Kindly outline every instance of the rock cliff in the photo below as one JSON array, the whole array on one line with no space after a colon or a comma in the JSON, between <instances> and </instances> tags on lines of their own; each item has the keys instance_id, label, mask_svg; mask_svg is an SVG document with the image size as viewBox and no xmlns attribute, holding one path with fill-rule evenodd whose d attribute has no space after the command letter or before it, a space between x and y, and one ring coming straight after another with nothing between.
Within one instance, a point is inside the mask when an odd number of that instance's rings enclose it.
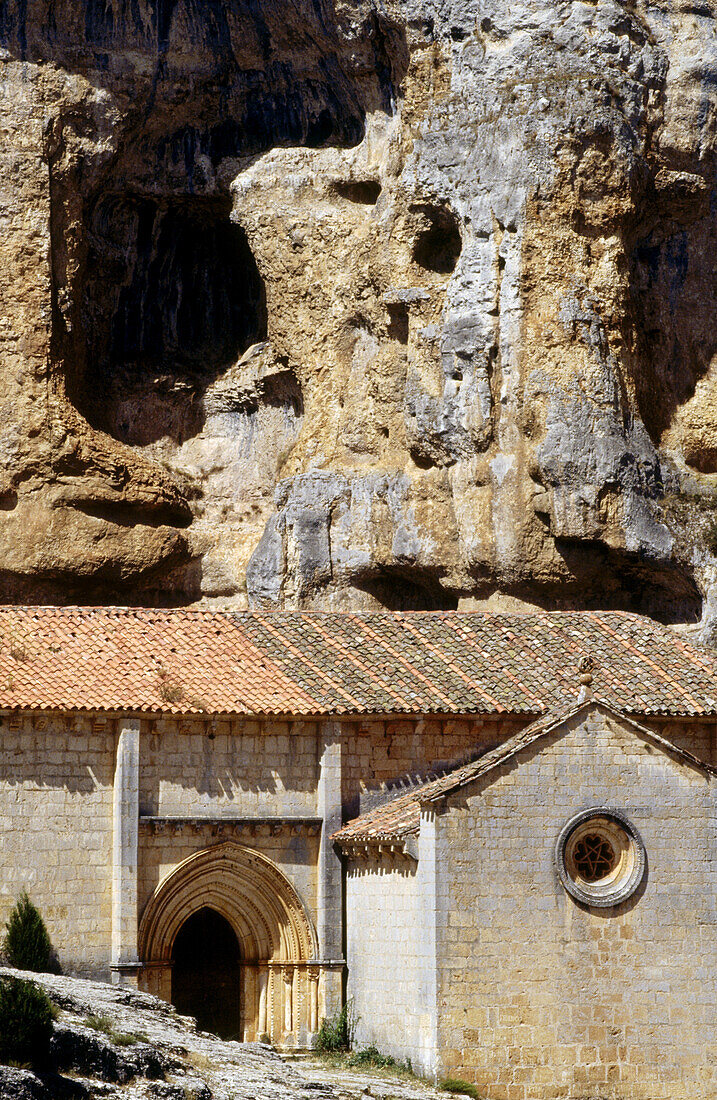
<instances>
[{"instance_id":1,"label":"rock cliff","mask_svg":"<svg viewBox=\"0 0 717 1100\"><path fill-rule=\"evenodd\" d=\"M1 0L0 363L1 375L0 600L31 602L225 603L233 606L437 608L463 606L631 608L670 622L699 623L708 636L717 603L717 158L717 2L599 0L379 0Z\"/></svg>"}]
</instances>

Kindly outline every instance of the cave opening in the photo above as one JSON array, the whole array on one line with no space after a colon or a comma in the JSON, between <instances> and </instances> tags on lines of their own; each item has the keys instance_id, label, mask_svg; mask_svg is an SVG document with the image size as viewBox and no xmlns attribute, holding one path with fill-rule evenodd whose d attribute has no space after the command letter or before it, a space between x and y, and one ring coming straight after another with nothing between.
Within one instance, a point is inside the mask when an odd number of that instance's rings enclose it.
<instances>
[{"instance_id":1,"label":"cave opening","mask_svg":"<svg viewBox=\"0 0 717 1100\"><path fill-rule=\"evenodd\" d=\"M359 205L373 206L377 202L382 190L380 182L372 180L348 180L334 182L333 191L339 196Z\"/></svg>"},{"instance_id":2,"label":"cave opening","mask_svg":"<svg viewBox=\"0 0 717 1100\"><path fill-rule=\"evenodd\" d=\"M450 274L455 270L462 248L462 241L458 220L452 212L444 207L424 206L419 208L424 226L417 235L413 247L413 260L424 269L441 274Z\"/></svg>"},{"instance_id":3,"label":"cave opening","mask_svg":"<svg viewBox=\"0 0 717 1100\"><path fill-rule=\"evenodd\" d=\"M208 385L236 361L248 347L267 338L266 298L264 284L243 228L230 220L231 201L182 196L174 199L105 194L89 213L88 278L84 300L85 367L78 397L82 410L93 425L125 443L144 445L166 434L180 443L202 429L201 397Z\"/></svg>"}]
</instances>

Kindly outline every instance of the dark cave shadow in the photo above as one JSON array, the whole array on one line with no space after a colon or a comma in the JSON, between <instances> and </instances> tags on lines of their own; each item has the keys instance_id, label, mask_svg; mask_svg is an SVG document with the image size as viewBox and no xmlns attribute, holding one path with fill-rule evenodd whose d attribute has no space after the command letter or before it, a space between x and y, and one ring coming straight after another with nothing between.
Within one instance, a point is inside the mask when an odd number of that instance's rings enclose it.
<instances>
[{"instance_id":1,"label":"dark cave shadow","mask_svg":"<svg viewBox=\"0 0 717 1100\"><path fill-rule=\"evenodd\" d=\"M163 562L140 576L123 579L112 564L94 575L77 577L59 573L55 576L34 577L30 574L20 578L11 571L0 569L0 603L39 606L47 605L62 606L86 604L99 606L112 605L142 607L175 608L193 605L200 598L203 572L201 558L190 557L186 560Z\"/></svg>"},{"instance_id":2,"label":"dark cave shadow","mask_svg":"<svg viewBox=\"0 0 717 1100\"><path fill-rule=\"evenodd\" d=\"M376 110L392 113L408 63L405 31L385 16L369 9L358 32L342 23L329 0L286 0L278 4L265 0L160 0L142 8L131 0L106 5L103 0L8 0L0 6L0 44L17 61L52 62L67 72L84 75L94 86L110 90L133 117L128 126L136 136L149 129L158 154L154 177L140 157L135 166L151 187L161 180L162 167L178 171L189 193L197 189L200 158L251 157L277 145L322 146L354 146L362 140L366 113ZM94 122L89 116L82 124L90 133Z\"/></svg>"},{"instance_id":3,"label":"dark cave shadow","mask_svg":"<svg viewBox=\"0 0 717 1100\"><path fill-rule=\"evenodd\" d=\"M192 196L167 201L132 195L101 195L87 213L89 245L88 266L94 277L86 282L82 311L85 345L76 352L85 367L75 372L72 401L94 427L129 445L145 445L167 436L180 443L201 431L204 422L203 397L208 387L233 364L250 345L267 340L266 290L243 229L230 221L231 202ZM297 381L292 404L303 405Z\"/></svg>"},{"instance_id":4,"label":"dark cave shadow","mask_svg":"<svg viewBox=\"0 0 717 1100\"><path fill-rule=\"evenodd\" d=\"M383 608L390 611L423 611L456 610L458 606L458 597L450 591L441 587L435 577L420 569L411 570L407 568L403 570L397 569L386 569L379 574L363 577L352 578L352 587L369 595Z\"/></svg>"},{"instance_id":5,"label":"dark cave shadow","mask_svg":"<svg viewBox=\"0 0 717 1100\"><path fill-rule=\"evenodd\" d=\"M637 340L637 362L643 366L636 376L636 393L641 416L654 443L659 446L663 433L671 426L679 409L694 396L697 384L708 372L717 354L717 329L709 320L717 309L717 286L713 277L713 259L717 245L717 190L685 201L676 183L671 194L649 197L642 234L636 241L629 256L631 305ZM689 465L702 473L717 473L717 449L696 439L693 445L685 444L685 457ZM687 165L687 171L694 174L697 170L696 165Z\"/></svg>"},{"instance_id":6,"label":"dark cave shadow","mask_svg":"<svg viewBox=\"0 0 717 1100\"><path fill-rule=\"evenodd\" d=\"M702 614L702 597L688 568L675 561L656 562L640 554L610 547L593 540L584 541L555 538L555 547L573 576L572 581L537 587L512 586L505 593L522 599L545 610L624 611L645 615L665 624L698 623Z\"/></svg>"}]
</instances>

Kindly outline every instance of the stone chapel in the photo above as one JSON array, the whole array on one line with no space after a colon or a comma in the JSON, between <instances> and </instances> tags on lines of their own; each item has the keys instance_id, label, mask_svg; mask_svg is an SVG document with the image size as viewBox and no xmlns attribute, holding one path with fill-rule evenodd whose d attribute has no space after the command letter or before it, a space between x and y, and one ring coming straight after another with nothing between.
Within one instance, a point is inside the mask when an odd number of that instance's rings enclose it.
<instances>
[{"instance_id":1,"label":"stone chapel","mask_svg":"<svg viewBox=\"0 0 717 1100\"><path fill-rule=\"evenodd\" d=\"M241 1040L268 1039L283 1048L309 1046L321 1020L352 998L358 1043L373 1042L435 1080L451 1074L474 1082L489 1100L548 1100L594 1096L649 1100L717 1097L717 670L713 656L668 627L622 612L500 614L475 612L346 613L175 611L114 608L30 608L0 607L0 920L24 888L41 909L65 972L132 984L172 1002L206 1029Z\"/></svg>"}]
</instances>

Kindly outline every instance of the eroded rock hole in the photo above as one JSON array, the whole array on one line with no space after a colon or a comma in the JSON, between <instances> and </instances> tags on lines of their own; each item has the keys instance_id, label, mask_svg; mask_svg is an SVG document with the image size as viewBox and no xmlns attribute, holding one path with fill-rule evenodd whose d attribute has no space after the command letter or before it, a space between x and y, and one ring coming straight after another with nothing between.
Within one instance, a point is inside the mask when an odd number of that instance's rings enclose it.
<instances>
[{"instance_id":1,"label":"eroded rock hole","mask_svg":"<svg viewBox=\"0 0 717 1100\"><path fill-rule=\"evenodd\" d=\"M263 283L243 229L230 221L230 202L200 199L160 200L142 197L110 196L101 200L90 213L90 274L84 304L87 356L81 399L87 416L96 426L124 442L142 445L167 435L180 443L202 427L201 397L206 388L250 346L266 337L266 303Z\"/></svg>"},{"instance_id":2,"label":"eroded rock hole","mask_svg":"<svg viewBox=\"0 0 717 1100\"><path fill-rule=\"evenodd\" d=\"M333 185L333 189L336 194L357 204L368 205L375 205L381 193L381 186L378 182L369 180L362 180L358 181L339 181Z\"/></svg>"},{"instance_id":3,"label":"eroded rock hole","mask_svg":"<svg viewBox=\"0 0 717 1100\"><path fill-rule=\"evenodd\" d=\"M425 226L417 235L413 249L413 260L426 270L442 274L450 274L454 271L461 252L462 242L458 221L452 212L444 208L427 206L419 209Z\"/></svg>"},{"instance_id":4,"label":"eroded rock hole","mask_svg":"<svg viewBox=\"0 0 717 1100\"><path fill-rule=\"evenodd\" d=\"M205 906L190 916L181 927L174 942L172 954L172 1002L180 1014L195 1017L199 1029L232 1040L240 1040L240 952L237 937L228 921L213 909Z\"/></svg>"}]
</instances>

